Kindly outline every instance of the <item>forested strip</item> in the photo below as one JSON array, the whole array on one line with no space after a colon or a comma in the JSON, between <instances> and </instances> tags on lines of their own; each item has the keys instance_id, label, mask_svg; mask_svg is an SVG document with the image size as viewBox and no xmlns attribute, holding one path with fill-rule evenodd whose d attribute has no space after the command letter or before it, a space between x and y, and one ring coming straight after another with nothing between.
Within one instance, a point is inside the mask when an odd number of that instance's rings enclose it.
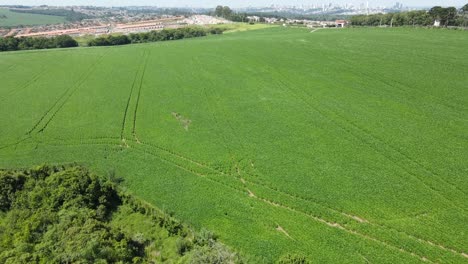
<instances>
[{"instance_id":1,"label":"forested strip","mask_svg":"<svg viewBox=\"0 0 468 264\"><path fill-rule=\"evenodd\" d=\"M26 37L16 38L14 37L0 38L0 51L14 51L21 50L44 49L63 48L74 47L78 47L78 42L71 37L67 35L62 35L60 36L48 38L42 37L32 38L34 37Z\"/></svg>"},{"instance_id":2,"label":"forested strip","mask_svg":"<svg viewBox=\"0 0 468 264\"><path fill-rule=\"evenodd\" d=\"M188 28L166 29L159 31L154 31L143 33L138 33L127 35L108 35L95 38L88 42L88 46L106 46L123 45L135 43L142 43L162 41L176 40L188 38L201 37L213 34L222 34L225 29L219 28L200 28L186 27ZM0 52L5 51L32 50L37 49L47 49L60 48L77 47L79 42L67 35L58 36L49 38L41 37L24 37L18 38L12 37L0 38Z\"/></svg>"},{"instance_id":3,"label":"forested strip","mask_svg":"<svg viewBox=\"0 0 468 264\"><path fill-rule=\"evenodd\" d=\"M137 33L126 35L120 35L116 36L112 35L104 36L93 39L88 42L88 46L106 46L123 45L135 43L142 43L164 41L185 39L186 38L202 37L211 34L222 34L224 29L218 28L212 28L208 29L196 27L184 27L186 28L168 29L164 29L160 31L154 31L142 33Z\"/></svg>"},{"instance_id":4,"label":"forested strip","mask_svg":"<svg viewBox=\"0 0 468 264\"><path fill-rule=\"evenodd\" d=\"M136 198L119 190L116 186L120 180L110 173L107 179L96 176L82 166L41 166L36 168L23 170L0 170L0 263L160 263L166 261L188 263L241 263L246 261L217 241L216 235L208 231L196 232L167 214Z\"/></svg>"}]
</instances>

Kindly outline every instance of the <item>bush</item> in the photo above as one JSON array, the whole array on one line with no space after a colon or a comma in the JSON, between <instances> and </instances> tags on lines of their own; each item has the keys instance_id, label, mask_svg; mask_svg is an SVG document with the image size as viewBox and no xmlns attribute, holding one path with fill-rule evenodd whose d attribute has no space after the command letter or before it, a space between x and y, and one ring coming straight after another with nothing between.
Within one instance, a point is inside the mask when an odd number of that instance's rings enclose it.
<instances>
[{"instance_id":1,"label":"bush","mask_svg":"<svg viewBox=\"0 0 468 264\"><path fill-rule=\"evenodd\" d=\"M192 248L192 243L189 241L183 238L179 237L176 242L177 253L180 255L184 255L187 252Z\"/></svg>"}]
</instances>

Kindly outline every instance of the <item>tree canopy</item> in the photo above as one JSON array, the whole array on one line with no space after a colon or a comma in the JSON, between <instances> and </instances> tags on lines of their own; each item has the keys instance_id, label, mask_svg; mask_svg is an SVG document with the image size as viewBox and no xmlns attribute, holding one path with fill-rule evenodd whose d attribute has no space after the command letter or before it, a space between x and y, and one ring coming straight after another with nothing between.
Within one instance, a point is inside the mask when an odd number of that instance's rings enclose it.
<instances>
[{"instance_id":1,"label":"tree canopy","mask_svg":"<svg viewBox=\"0 0 468 264\"><path fill-rule=\"evenodd\" d=\"M464 12L468 12L468 3L462 7L461 10Z\"/></svg>"},{"instance_id":2,"label":"tree canopy","mask_svg":"<svg viewBox=\"0 0 468 264\"><path fill-rule=\"evenodd\" d=\"M16 38L12 37L0 38L0 51L14 51L21 50L42 49L63 48L74 47L78 47L78 42L71 37L67 35L62 35L60 36L50 38L40 37L35 38L31 37L26 37Z\"/></svg>"},{"instance_id":3,"label":"tree canopy","mask_svg":"<svg viewBox=\"0 0 468 264\"><path fill-rule=\"evenodd\" d=\"M436 6L427 11L422 10L418 11L413 11L394 13L366 15L357 15L351 17L351 24L358 26L378 26L382 25L401 26L432 26L436 20L439 21L441 26L462 26L466 24L466 22L463 14L459 14L458 10L454 7L449 7L445 8L440 6ZM462 11L468 7L468 4L459 10Z\"/></svg>"},{"instance_id":4,"label":"tree canopy","mask_svg":"<svg viewBox=\"0 0 468 264\"><path fill-rule=\"evenodd\" d=\"M176 40L188 38L201 37L205 36L209 34L221 34L224 30L221 28L214 28L208 29L196 27L186 27L184 28L170 29L166 29L159 31L153 31L145 33L136 33L128 35L113 36L113 35L104 36L93 39L88 42L88 46L104 46L123 45L133 43L137 43L156 42L161 41Z\"/></svg>"},{"instance_id":5,"label":"tree canopy","mask_svg":"<svg viewBox=\"0 0 468 264\"><path fill-rule=\"evenodd\" d=\"M243 259L219 242L214 234L208 231L195 232L169 215L118 189L115 176L110 175L108 179L97 176L82 166L42 166L25 170L0 170L0 263L160 263L164 261L190 263L244 263Z\"/></svg>"}]
</instances>

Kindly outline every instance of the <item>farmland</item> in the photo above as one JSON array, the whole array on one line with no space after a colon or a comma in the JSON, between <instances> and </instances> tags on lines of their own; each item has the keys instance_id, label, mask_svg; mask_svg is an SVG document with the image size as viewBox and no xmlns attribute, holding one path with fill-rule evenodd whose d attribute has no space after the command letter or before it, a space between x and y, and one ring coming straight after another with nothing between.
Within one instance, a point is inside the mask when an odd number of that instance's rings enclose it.
<instances>
[{"instance_id":1,"label":"farmland","mask_svg":"<svg viewBox=\"0 0 468 264\"><path fill-rule=\"evenodd\" d=\"M174 212L176 217L198 228L204 227L218 234L222 242L247 255L256 255L271 263L287 253L301 253L316 263L466 263L468 259L468 182L467 178L468 142L468 99L466 70L468 66L467 33L462 31L416 29L352 29L311 31L278 27L186 40L113 47L83 48L42 51L7 52L0 54L0 168L27 167L45 162L55 164L78 162L89 166L100 173L114 172L125 179L124 186L130 192L154 205Z\"/></svg>"},{"instance_id":2,"label":"farmland","mask_svg":"<svg viewBox=\"0 0 468 264\"><path fill-rule=\"evenodd\" d=\"M4 8L0 8L0 17L4 16L7 18L0 18L0 27L10 26L29 25L56 24L65 22L65 17L46 15L33 14L21 13L13 12L9 10Z\"/></svg>"}]
</instances>

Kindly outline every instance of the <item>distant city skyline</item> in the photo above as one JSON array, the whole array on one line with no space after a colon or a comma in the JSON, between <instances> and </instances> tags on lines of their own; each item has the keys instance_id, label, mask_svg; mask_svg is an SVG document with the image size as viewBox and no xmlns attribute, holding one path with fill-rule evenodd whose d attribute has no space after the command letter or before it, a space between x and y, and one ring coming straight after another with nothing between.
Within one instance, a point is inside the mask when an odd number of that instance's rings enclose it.
<instances>
[{"instance_id":1,"label":"distant city skyline","mask_svg":"<svg viewBox=\"0 0 468 264\"><path fill-rule=\"evenodd\" d=\"M326 0L322 1L316 0L254 0L250 1L236 0L200 0L196 1L192 0L109 0L50 0L25 0L21 1L9 0L0 0L0 5L53 5L57 6L72 5L114 6L149 6L172 7L213 7L217 5L227 5L236 8L253 6L257 7L262 6L281 5L286 6L293 6L334 3L335 4L350 4L357 5L368 2L364 0ZM420 7L434 6L438 5L445 6L462 6L468 3L468 0L406 0L402 1L388 0L375 0L373 1L368 1L370 6L392 6L397 2L403 3L405 6Z\"/></svg>"}]
</instances>

